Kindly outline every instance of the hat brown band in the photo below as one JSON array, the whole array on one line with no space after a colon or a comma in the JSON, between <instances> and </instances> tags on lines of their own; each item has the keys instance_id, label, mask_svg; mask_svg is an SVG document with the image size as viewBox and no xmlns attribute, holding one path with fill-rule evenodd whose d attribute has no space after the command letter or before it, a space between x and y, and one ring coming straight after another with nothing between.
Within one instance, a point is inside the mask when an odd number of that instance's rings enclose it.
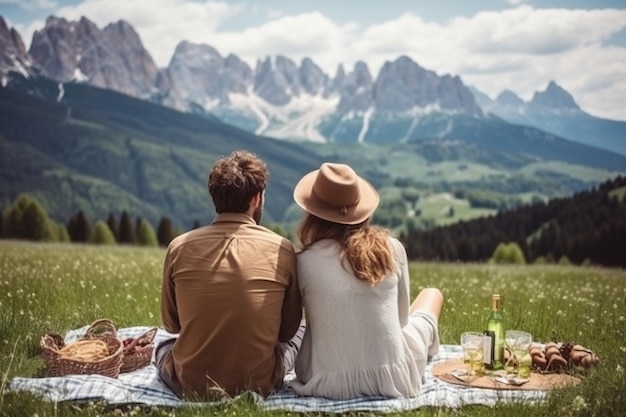
<instances>
[{"instance_id":1,"label":"hat brown band","mask_svg":"<svg viewBox=\"0 0 626 417\"><path fill-rule=\"evenodd\" d=\"M332 210L332 209L339 210L343 214L347 214L349 209L358 205L360 201L360 196L356 200L349 204L343 203L345 204L339 204L332 202L327 201L324 197L319 195L316 191L315 186L311 190L312 197L316 198L320 205L327 209Z\"/></svg>"}]
</instances>

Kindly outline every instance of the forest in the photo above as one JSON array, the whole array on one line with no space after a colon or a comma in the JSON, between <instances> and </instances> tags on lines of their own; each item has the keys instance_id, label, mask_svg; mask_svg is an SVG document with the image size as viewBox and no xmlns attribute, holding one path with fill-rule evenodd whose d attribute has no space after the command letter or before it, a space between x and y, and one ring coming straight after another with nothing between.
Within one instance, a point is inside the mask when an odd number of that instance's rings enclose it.
<instances>
[{"instance_id":1,"label":"forest","mask_svg":"<svg viewBox=\"0 0 626 417\"><path fill-rule=\"evenodd\" d=\"M495 215L451 224L426 230L410 229L399 237L406 244L409 258L415 260L482 262L490 259L500 243L514 243L521 248L526 262L570 262L576 264L592 264L610 266L626 267L626 202L624 196L626 192L626 176L617 176L589 190L579 192L569 197L553 199L547 202L537 202L510 210L502 211Z\"/></svg>"}]
</instances>

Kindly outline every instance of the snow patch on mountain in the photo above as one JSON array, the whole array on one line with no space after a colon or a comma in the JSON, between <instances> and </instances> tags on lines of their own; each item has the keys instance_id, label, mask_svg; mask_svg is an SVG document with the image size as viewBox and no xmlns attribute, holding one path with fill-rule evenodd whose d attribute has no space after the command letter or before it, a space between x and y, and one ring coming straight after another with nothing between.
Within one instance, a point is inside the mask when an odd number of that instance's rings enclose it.
<instances>
[{"instance_id":1,"label":"snow patch on mountain","mask_svg":"<svg viewBox=\"0 0 626 417\"><path fill-rule=\"evenodd\" d=\"M369 123L370 119L374 112L374 108L370 107L365 113L363 117L363 122L361 130L359 133L357 140L358 143L363 143L368 130L369 130Z\"/></svg>"},{"instance_id":2,"label":"snow patch on mountain","mask_svg":"<svg viewBox=\"0 0 626 417\"><path fill-rule=\"evenodd\" d=\"M256 117L259 122L259 126L254 133L259 135L266 130L270 122L268 117L262 108L265 101L256 95L249 91L247 94L229 93L229 100L233 108L243 111L250 111Z\"/></svg>"},{"instance_id":3,"label":"snow patch on mountain","mask_svg":"<svg viewBox=\"0 0 626 417\"><path fill-rule=\"evenodd\" d=\"M404 143L408 142L409 139L419 124L421 119L420 117L413 117L411 124L407 130L406 134L400 139L400 143Z\"/></svg>"},{"instance_id":4,"label":"snow patch on mountain","mask_svg":"<svg viewBox=\"0 0 626 417\"><path fill-rule=\"evenodd\" d=\"M75 80L79 82L85 82L89 81L89 77L87 76L77 67L74 71L73 78Z\"/></svg>"},{"instance_id":5,"label":"snow patch on mountain","mask_svg":"<svg viewBox=\"0 0 626 417\"><path fill-rule=\"evenodd\" d=\"M259 121L260 125L254 133L258 135L266 135L282 139L304 139L319 142L326 142L326 138L321 135L318 129L318 125L325 116L331 114L336 110L339 100L338 96L324 97L317 95L302 94L293 97L287 105L281 106L272 105L254 93L248 91L248 95L236 94L228 94L231 106L241 111L251 111Z\"/></svg>"},{"instance_id":6,"label":"snow patch on mountain","mask_svg":"<svg viewBox=\"0 0 626 417\"><path fill-rule=\"evenodd\" d=\"M453 125L453 123L452 119L448 119L447 122L445 129L439 133L438 137L440 138L444 138L447 134L451 133Z\"/></svg>"},{"instance_id":7,"label":"snow patch on mountain","mask_svg":"<svg viewBox=\"0 0 626 417\"><path fill-rule=\"evenodd\" d=\"M267 133L272 137L283 138L291 138L304 139L316 142L324 143L328 140L319 132L318 128L319 124L325 116L333 113L336 109L339 102L339 97L323 98L319 95L315 96L302 95L293 100L287 107L291 107L294 109L293 113L276 128L269 129Z\"/></svg>"},{"instance_id":8,"label":"snow patch on mountain","mask_svg":"<svg viewBox=\"0 0 626 417\"><path fill-rule=\"evenodd\" d=\"M449 110L442 110L439 102L431 104L425 106L415 106L410 109L403 114L410 117L417 117L434 113L447 113L451 114L456 112Z\"/></svg>"},{"instance_id":9,"label":"snow patch on mountain","mask_svg":"<svg viewBox=\"0 0 626 417\"><path fill-rule=\"evenodd\" d=\"M59 83L58 85L59 93L56 100L58 102L56 103L61 102L62 99L64 95L64 88L63 83Z\"/></svg>"},{"instance_id":10,"label":"snow patch on mountain","mask_svg":"<svg viewBox=\"0 0 626 417\"><path fill-rule=\"evenodd\" d=\"M26 78L30 78L30 73L28 68L24 65L18 57L14 56L10 57L14 60L14 65L13 70L14 70L19 73Z\"/></svg>"}]
</instances>

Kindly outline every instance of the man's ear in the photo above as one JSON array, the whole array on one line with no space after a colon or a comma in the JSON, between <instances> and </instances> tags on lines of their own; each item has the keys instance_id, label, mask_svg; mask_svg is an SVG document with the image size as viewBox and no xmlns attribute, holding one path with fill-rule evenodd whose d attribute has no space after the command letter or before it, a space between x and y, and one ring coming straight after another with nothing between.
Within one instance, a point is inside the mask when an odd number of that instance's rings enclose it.
<instances>
[{"instance_id":1,"label":"man's ear","mask_svg":"<svg viewBox=\"0 0 626 417\"><path fill-rule=\"evenodd\" d=\"M261 192L257 192L251 199L250 204L250 209L254 209L258 208L261 203Z\"/></svg>"}]
</instances>

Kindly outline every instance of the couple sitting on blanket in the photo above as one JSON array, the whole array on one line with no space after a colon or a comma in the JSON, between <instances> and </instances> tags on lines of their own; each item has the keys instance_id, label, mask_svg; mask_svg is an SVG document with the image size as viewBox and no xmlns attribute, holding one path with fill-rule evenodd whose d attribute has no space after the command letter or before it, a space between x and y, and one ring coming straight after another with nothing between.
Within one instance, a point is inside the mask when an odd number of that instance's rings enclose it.
<instances>
[{"instance_id":1,"label":"couple sitting on blanket","mask_svg":"<svg viewBox=\"0 0 626 417\"><path fill-rule=\"evenodd\" d=\"M266 396L281 388L286 373L295 367L296 378L288 381L289 388L298 395L345 399L367 396L414 397L419 393L428 356L437 353L439 346L438 319L443 303L442 293L433 287L422 290L414 301L410 302L408 261L404 246L385 230L367 224L379 204L379 195L373 186L344 164L327 163L300 179L293 193L294 201L307 212L297 232L301 247L297 253L290 241L260 226L268 177L266 163L248 151L237 151L216 161L208 177L208 188L218 214L212 224L185 233L171 241L164 261L161 310L164 329L179 335L158 345L155 354L160 377L181 399L212 399L217 394L235 395L250 390Z\"/></svg>"}]
</instances>

